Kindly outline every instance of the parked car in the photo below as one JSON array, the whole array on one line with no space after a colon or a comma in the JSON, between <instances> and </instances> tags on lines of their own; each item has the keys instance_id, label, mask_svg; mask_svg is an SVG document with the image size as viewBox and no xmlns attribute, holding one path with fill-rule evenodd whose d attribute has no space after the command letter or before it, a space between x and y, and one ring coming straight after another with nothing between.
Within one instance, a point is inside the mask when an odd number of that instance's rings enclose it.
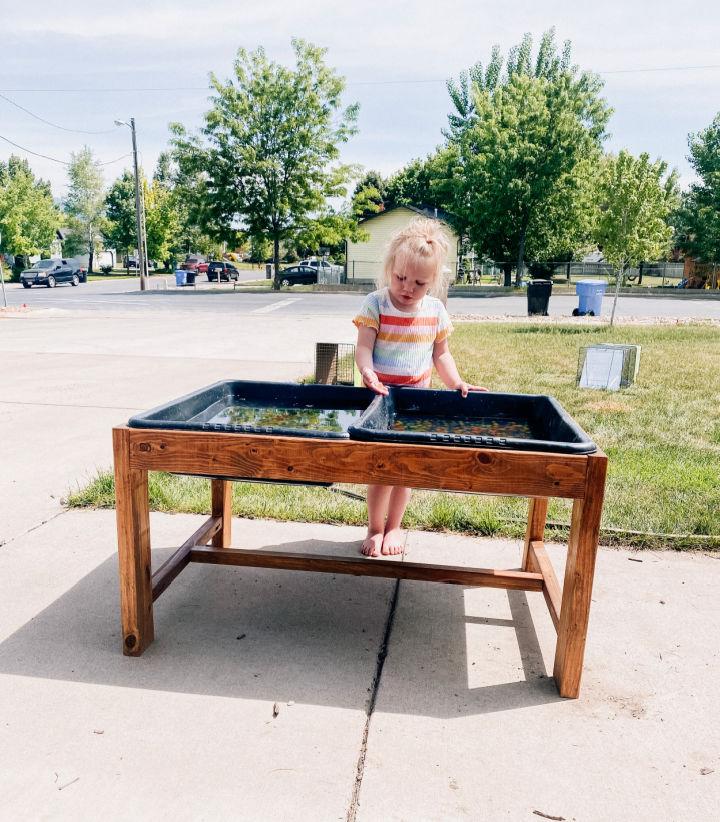
<instances>
[{"instance_id":1,"label":"parked car","mask_svg":"<svg viewBox=\"0 0 720 822\"><path fill-rule=\"evenodd\" d=\"M280 273L280 282L283 287L289 287L295 284L316 284L318 279L318 271L316 267L312 267L308 265L296 265L283 269Z\"/></svg>"},{"instance_id":2,"label":"parked car","mask_svg":"<svg viewBox=\"0 0 720 822\"><path fill-rule=\"evenodd\" d=\"M123 266L127 269L138 269L138 258L134 256L126 256L123 262ZM147 265L148 269L156 269L156 264L154 260L148 258Z\"/></svg>"},{"instance_id":3,"label":"parked car","mask_svg":"<svg viewBox=\"0 0 720 822\"><path fill-rule=\"evenodd\" d=\"M24 288L30 288L34 285L43 285L53 289L59 282L68 282L73 286L77 286L81 281L78 264L67 260L49 259L39 261L30 268L21 272L20 278Z\"/></svg>"},{"instance_id":4,"label":"parked car","mask_svg":"<svg viewBox=\"0 0 720 822\"><path fill-rule=\"evenodd\" d=\"M238 269L231 263L224 261L213 261L207 264L207 275L208 281L220 281L224 280L229 281L233 280L238 281L239 277Z\"/></svg>"},{"instance_id":5,"label":"parked car","mask_svg":"<svg viewBox=\"0 0 720 822\"><path fill-rule=\"evenodd\" d=\"M202 257L195 255L189 255L186 259L180 266L180 270L193 271L196 273L206 273L208 269L208 263Z\"/></svg>"},{"instance_id":6,"label":"parked car","mask_svg":"<svg viewBox=\"0 0 720 822\"><path fill-rule=\"evenodd\" d=\"M66 263L70 264L73 268L73 272L77 274L81 283L87 283L87 269L84 264L80 261L73 258L69 258Z\"/></svg>"},{"instance_id":7,"label":"parked car","mask_svg":"<svg viewBox=\"0 0 720 822\"><path fill-rule=\"evenodd\" d=\"M343 267L331 263L325 260L308 259L306 260L301 260L299 265L308 266L320 271L322 271L327 274L336 273L340 273L343 271Z\"/></svg>"}]
</instances>

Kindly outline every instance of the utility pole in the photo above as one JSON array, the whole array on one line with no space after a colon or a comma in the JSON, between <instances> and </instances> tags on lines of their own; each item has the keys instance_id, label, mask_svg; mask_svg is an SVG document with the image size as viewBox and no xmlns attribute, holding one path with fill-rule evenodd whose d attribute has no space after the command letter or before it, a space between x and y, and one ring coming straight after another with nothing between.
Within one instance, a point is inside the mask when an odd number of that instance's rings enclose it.
<instances>
[{"instance_id":1,"label":"utility pole","mask_svg":"<svg viewBox=\"0 0 720 822\"><path fill-rule=\"evenodd\" d=\"M1 256L0 258L0 282L2 285L2 293L3 297L4 307L7 308L7 300L5 290L4 273ZM2 235L0 232L0 245L2 240Z\"/></svg>"},{"instance_id":2,"label":"utility pole","mask_svg":"<svg viewBox=\"0 0 720 822\"><path fill-rule=\"evenodd\" d=\"M143 226L142 202L141 197L136 135L135 122L134 118L130 118L130 125L132 137L133 155L135 182L136 221L138 248L138 270L140 274L140 286L141 290L146 290L147 286L146 274L145 249Z\"/></svg>"},{"instance_id":3,"label":"utility pole","mask_svg":"<svg viewBox=\"0 0 720 822\"><path fill-rule=\"evenodd\" d=\"M147 278L146 245L144 227L143 203L141 193L137 149L136 131L134 118L130 118L130 122L115 120L115 125L124 125L130 128L132 137L135 186L136 225L137 237L137 267L140 277L140 290L147 290Z\"/></svg>"}]
</instances>

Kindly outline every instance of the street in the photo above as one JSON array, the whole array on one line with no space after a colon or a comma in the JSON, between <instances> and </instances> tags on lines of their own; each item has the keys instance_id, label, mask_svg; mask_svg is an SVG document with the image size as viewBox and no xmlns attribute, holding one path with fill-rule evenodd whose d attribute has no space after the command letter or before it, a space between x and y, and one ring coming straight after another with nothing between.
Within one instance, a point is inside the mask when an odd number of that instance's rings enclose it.
<instances>
[{"instance_id":1,"label":"street","mask_svg":"<svg viewBox=\"0 0 720 822\"><path fill-rule=\"evenodd\" d=\"M0 312L0 420L4 434L0 485L0 692L5 716L0 754L0 787L7 819L85 818L89 807L102 807L104 818L323 819L453 819L471 816L470 808L487 808L486 818L526 819L538 807L558 818L708 819L717 805L717 711L713 712L717 664L703 639L718 623L715 558L697 553L600 550L582 699L560 700L550 677L556 636L541 595L377 579L198 566L189 567L155 606L157 638L141 659L127 659L120 650L115 511L66 509L63 498L113 464L111 429L142 411L221 379L295 380L312 373L315 341L355 341L351 318L363 299L360 294L132 292L133 281L51 289L7 288L14 305L24 302L35 310ZM235 519L234 546L357 555L362 527ZM521 551L518 541L410 531L405 552L412 561L515 567ZM157 569L199 523L198 516L152 512L152 566ZM526 305L523 297L450 300L451 314L522 317ZM630 313L682 311L717 317L718 302L626 299L619 308ZM535 764L546 757L583 761L547 780ZM232 764L197 776L196 762L218 758ZM347 814L362 766L362 803L354 817ZM572 296L551 299L554 316L576 304ZM602 777L609 761L617 763L611 796ZM551 545L549 553L561 575L565 548ZM666 790L668 774L680 774L671 793ZM388 812L389 795L404 815ZM181 773L185 788L168 791ZM632 602L633 619L618 618Z\"/></svg>"},{"instance_id":2,"label":"street","mask_svg":"<svg viewBox=\"0 0 720 822\"><path fill-rule=\"evenodd\" d=\"M6 284L8 306L19 306L25 304L32 308L47 308L86 312L167 313L227 313L235 315L278 313L289 316L317 316L332 315L351 319L363 301L363 295L356 293L326 293L286 290L279 292L234 292L231 284L223 284L220 289L207 290L207 283L200 283L205 289L178 289L156 290L157 279L150 280L152 289L141 293L136 279L108 282L95 281L77 287L59 286L54 289L40 288L24 289L18 284ZM720 300L676 297L640 297L620 295L616 314L617 318L637 318L720 319ZM451 315L470 315L482 318L523 317L528 314L525 294L496 297L449 297L448 308ZM570 317L579 300L575 295L555 295L550 298L549 315L554 318ZM609 315L613 298L606 296L603 301L603 316Z\"/></svg>"}]
</instances>

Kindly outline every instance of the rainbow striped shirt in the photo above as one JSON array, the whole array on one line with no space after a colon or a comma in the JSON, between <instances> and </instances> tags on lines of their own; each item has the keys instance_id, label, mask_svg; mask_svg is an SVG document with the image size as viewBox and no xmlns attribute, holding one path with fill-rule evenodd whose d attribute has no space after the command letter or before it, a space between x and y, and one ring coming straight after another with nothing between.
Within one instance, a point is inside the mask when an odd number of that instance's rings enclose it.
<instances>
[{"instance_id":1,"label":"rainbow striped shirt","mask_svg":"<svg viewBox=\"0 0 720 822\"><path fill-rule=\"evenodd\" d=\"M387 287L368 295L353 322L357 327L366 326L376 330L377 334L373 351L373 367L382 383L429 387L433 363L432 359L434 344L447 338L453 329L445 307L439 299L425 295L417 312L402 312L392 304Z\"/></svg>"}]
</instances>

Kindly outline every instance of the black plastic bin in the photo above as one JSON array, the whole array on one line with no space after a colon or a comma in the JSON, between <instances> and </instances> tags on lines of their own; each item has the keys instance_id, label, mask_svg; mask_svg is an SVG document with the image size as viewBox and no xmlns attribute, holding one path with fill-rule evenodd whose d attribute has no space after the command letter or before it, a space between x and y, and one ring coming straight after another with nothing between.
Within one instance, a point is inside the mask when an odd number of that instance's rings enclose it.
<instances>
[{"instance_id":1,"label":"black plastic bin","mask_svg":"<svg viewBox=\"0 0 720 822\"><path fill-rule=\"evenodd\" d=\"M531 280L528 285L527 290L528 315L539 315L548 316L549 301L552 289L552 282L549 280Z\"/></svg>"},{"instance_id":2,"label":"black plastic bin","mask_svg":"<svg viewBox=\"0 0 720 822\"><path fill-rule=\"evenodd\" d=\"M586 454L597 450L595 444L552 396L483 392L472 392L464 399L458 391L390 387L389 396L378 396L349 430L351 438L364 440L435 445L453 445L572 454Z\"/></svg>"},{"instance_id":3,"label":"black plastic bin","mask_svg":"<svg viewBox=\"0 0 720 822\"><path fill-rule=\"evenodd\" d=\"M189 286L195 285L196 271L192 270L188 270L186 273L186 285L191 285Z\"/></svg>"},{"instance_id":4,"label":"black plastic bin","mask_svg":"<svg viewBox=\"0 0 720 822\"><path fill-rule=\"evenodd\" d=\"M133 416L128 423L130 427L280 435L319 438L349 438L348 428L370 404L375 395L366 388L289 383L230 381L216 383L146 412Z\"/></svg>"}]
</instances>

